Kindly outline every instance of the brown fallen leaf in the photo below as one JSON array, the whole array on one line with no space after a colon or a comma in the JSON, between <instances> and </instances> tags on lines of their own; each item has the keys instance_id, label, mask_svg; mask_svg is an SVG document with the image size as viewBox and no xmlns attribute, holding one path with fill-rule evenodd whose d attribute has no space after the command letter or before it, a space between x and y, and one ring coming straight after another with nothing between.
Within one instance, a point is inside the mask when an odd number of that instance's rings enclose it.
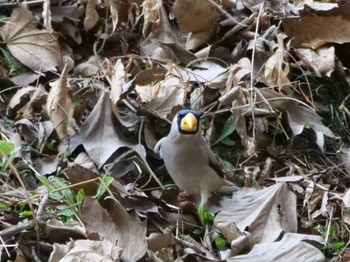
<instances>
[{"instance_id":1,"label":"brown fallen leaf","mask_svg":"<svg viewBox=\"0 0 350 262\"><path fill-rule=\"evenodd\" d=\"M84 29L87 31L91 29L95 26L98 21L99 17L97 12L96 9L96 0L88 0L85 12L84 25Z\"/></svg>"},{"instance_id":2,"label":"brown fallen leaf","mask_svg":"<svg viewBox=\"0 0 350 262\"><path fill-rule=\"evenodd\" d=\"M85 197L82 209L82 219L89 237L98 240L107 240L114 244L118 247L124 249L121 256L124 261L136 261L144 256L147 250L147 241L145 236L146 230L145 225L139 222L134 218L128 214L124 207L119 202L113 201L111 211L109 215L107 213L100 205L97 200L94 200L88 197Z\"/></svg>"},{"instance_id":3,"label":"brown fallen leaf","mask_svg":"<svg viewBox=\"0 0 350 262\"><path fill-rule=\"evenodd\" d=\"M59 79L52 84L52 88L47 98L46 109L58 135L61 140L65 139L74 134L74 131L70 124L71 114L72 100L68 94L67 81L68 75L67 71L67 67L65 66Z\"/></svg>"},{"instance_id":4,"label":"brown fallen leaf","mask_svg":"<svg viewBox=\"0 0 350 262\"><path fill-rule=\"evenodd\" d=\"M34 71L40 71L44 72L49 71L57 71L56 67L60 68L63 66L60 46L57 39L45 29L37 30L37 24L34 19L31 12L23 5L18 6L20 7L14 9L11 15L10 21L4 25L0 30L1 37L6 44L12 55L19 61Z\"/></svg>"},{"instance_id":5,"label":"brown fallen leaf","mask_svg":"<svg viewBox=\"0 0 350 262\"><path fill-rule=\"evenodd\" d=\"M146 155L142 145L138 145L132 142L130 138L127 135L127 130L116 118L113 113L111 101L108 96L103 91L96 105L81 127L81 132L79 141L75 144L72 142L74 148L82 143L86 151L97 166L100 169L115 151L122 147L132 148L144 159Z\"/></svg>"},{"instance_id":6,"label":"brown fallen leaf","mask_svg":"<svg viewBox=\"0 0 350 262\"><path fill-rule=\"evenodd\" d=\"M350 42L350 34L348 29L350 26L350 19L345 16L307 16L309 17L293 18L287 18L283 20L283 27L285 32L289 37L293 38L293 42L292 42L295 47L301 47L315 49L329 42L341 44Z\"/></svg>"},{"instance_id":7,"label":"brown fallen leaf","mask_svg":"<svg viewBox=\"0 0 350 262\"><path fill-rule=\"evenodd\" d=\"M296 197L289 189L286 183L278 183L260 191L255 191L244 189L235 193L231 199L223 200L221 203L223 210L215 217L214 224L219 226L226 223L232 222L236 223L238 229L242 232L246 230L250 232L256 243L272 242L276 240L282 232L290 232L295 233L297 229L296 202Z\"/></svg>"},{"instance_id":8,"label":"brown fallen leaf","mask_svg":"<svg viewBox=\"0 0 350 262\"><path fill-rule=\"evenodd\" d=\"M175 0L173 7L173 11L179 25L181 32L185 33L194 32L199 32L208 31L212 29L216 22L216 19L219 15L215 7L209 1L195 0Z\"/></svg>"}]
</instances>

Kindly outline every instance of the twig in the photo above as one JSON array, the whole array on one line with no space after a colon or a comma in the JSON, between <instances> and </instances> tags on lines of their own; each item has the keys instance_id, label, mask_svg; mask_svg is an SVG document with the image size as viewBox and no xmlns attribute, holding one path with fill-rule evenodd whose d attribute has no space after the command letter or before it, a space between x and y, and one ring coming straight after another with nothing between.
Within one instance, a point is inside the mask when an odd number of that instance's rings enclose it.
<instances>
[{"instance_id":1,"label":"twig","mask_svg":"<svg viewBox=\"0 0 350 262\"><path fill-rule=\"evenodd\" d=\"M0 238L2 238L7 239L7 238L23 231L26 230L33 228L35 224L34 220L31 220L26 222L18 224L12 227L4 229L5 230L0 231Z\"/></svg>"},{"instance_id":2,"label":"twig","mask_svg":"<svg viewBox=\"0 0 350 262\"><path fill-rule=\"evenodd\" d=\"M49 192L46 187L45 192L42 199L40 203L36 214L36 218L40 224L43 224L44 222L42 219L42 215L45 209L45 206L49 198Z\"/></svg>"}]
</instances>

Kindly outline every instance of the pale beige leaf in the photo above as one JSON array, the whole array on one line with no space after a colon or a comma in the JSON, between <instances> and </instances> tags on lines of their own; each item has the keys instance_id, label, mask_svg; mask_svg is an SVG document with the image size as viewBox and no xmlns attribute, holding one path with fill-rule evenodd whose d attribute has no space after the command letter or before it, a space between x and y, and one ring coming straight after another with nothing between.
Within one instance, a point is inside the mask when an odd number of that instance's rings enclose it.
<instances>
[{"instance_id":1,"label":"pale beige leaf","mask_svg":"<svg viewBox=\"0 0 350 262\"><path fill-rule=\"evenodd\" d=\"M84 25L84 29L87 31L93 28L97 23L99 18L96 9L96 0L88 0L85 12Z\"/></svg>"},{"instance_id":2,"label":"pale beige leaf","mask_svg":"<svg viewBox=\"0 0 350 262\"><path fill-rule=\"evenodd\" d=\"M68 74L65 66L59 79L53 83L52 82L52 87L47 99L46 109L51 120L60 139L64 139L68 138L68 136L73 134L73 131L69 127L70 115L70 111L72 104L71 98L68 94L67 81Z\"/></svg>"},{"instance_id":3,"label":"pale beige leaf","mask_svg":"<svg viewBox=\"0 0 350 262\"><path fill-rule=\"evenodd\" d=\"M212 37L212 32L210 31L204 31L202 32L198 32L190 33L187 38L186 42L186 46L185 46L187 50L195 50L199 47L205 44L205 45L209 42L211 35Z\"/></svg>"},{"instance_id":4,"label":"pale beige leaf","mask_svg":"<svg viewBox=\"0 0 350 262\"><path fill-rule=\"evenodd\" d=\"M160 22L162 3L163 5L162 0L144 0L142 4L143 10L142 8L142 13L144 17L144 21L143 28L142 32L144 37L148 36L151 30L152 25L155 24L159 24L161 21Z\"/></svg>"},{"instance_id":5,"label":"pale beige leaf","mask_svg":"<svg viewBox=\"0 0 350 262\"><path fill-rule=\"evenodd\" d=\"M331 73L335 70L335 49L332 45L331 47L321 47L315 50L310 49L306 48L299 48L294 50L296 54L308 68L312 69L317 75L317 76L321 76L325 75L329 77L330 77Z\"/></svg>"},{"instance_id":6,"label":"pale beige leaf","mask_svg":"<svg viewBox=\"0 0 350 262\"><path fill-rule=\"evenodd\" d=\"M148 104L148 107L157 112L161 115L165 117L171 110L174 106L183 104L186 96L185 87L180 81L180 79L172 75L168 75L165 79L153 85L138 86L138 84L135 89L143 102Z\"/></svg>"},{"instance_id":7,"label":"pale beige leaf","mask_svg":"<svg viewBox=\"0 0 350 262\"><path fill-rule=\"evenodd\" d=\"M116 8L112 5L111 4L110 9L112 20L113 28L112 32L113 34L116 28L119 20L119 18L118 9Z\"/></svg>"},{"instance_id":8,"label":"pale beige leaf","mask_svg":"<svg viewBox=\"0 0 350 262\"><path fill-rule=\"evenodd\" d=\"M272 243L268 243L258 244L254 245L251 251L247 254L235 256L227 259L227 261L232 262L250 262L263 261L277 261L292 262L296 261L311 262L325 262L326 260L322 252L317 248L304 241L310 241L325 244L322 238L318 236L297 234L288 233L283 236L282 240Z\"/></svg>"},{"instance_id":9,"label":"pale beige leaf","mask_svg":"<svg viewBox=\"0 0 350 262\"><path fill-rule=\"evenodd\" d=\"M88 60L76 66L74 70L76 73L81 74L87 76L92 76L96 74L99 71L100 67L100 58L96 56L91 56Z\"/></svg>"},{"instance_id":10,"label":"pale beige leaf","mask_svg":"<svg viewBox=\"0 0 350 262\"><path fill-rule=\"evenodd\" d=\"M285 52L289 50L285 50L283 38L282 34L277 34L277 47L274 53L266 62L264 70L263 80L267 86L278 86L282 90L286 86L290 86L289 75L290 72L289 67L289 63L285 59Z\"/></svg>"},{"instance_id":11,"label":"pale beige leaf","mask_svg":"<svg viewBox=\"0 0 350 262\"><path fill-rule=\"evenodd\" d=\"M116 244L111 242L107 240L98 241L88 240L77 240L72 243L71 242L67 244L67 248L61 247L59 250L56 246L56 252L66 252L65 256L60 259L59 262L84 261L101 261L108 262L121 261L121 255L124 249L119 248ZM55 254L52 254L49 261L54 262L53 258L55 257ZM70 250L67 252L68 249Z\"/></svg>"},{"instance_id":12,"label":"pale beige leaf","mask_svg":"<svg viewBox=\"0 0 350 262\"><path fill-rule=\"evenodd\" d=\"M42 14L44 21L44 26L48 31L50 33L54 32L53 31L51 24L51 15L50 4L50 0L44 0L43 6L43 10Z\"/></svg>"},{"instance_id":13,"label":"pale beige leaf","mask_svg":"<svg viewBox=\"0 0 350 262\"><path fill-rule=\"evenodd\" d=\"M114 71L112 76L111 79L110 86L111 84L111 99L113 106L117 103L123 90L122 89L125 83L126 75L123 64L121 60L122 59L118 59L114 67Z\"/></svg>"},{"instance_id":14,"label":"pale beige leaf","mask_svg":"<svg viewBox=\"0 0 350 262\"><path fill-rule=\"evenodd\" d=\"M62 67L62 57L59 44L56 38L45 29L39 30L35 21L30 11L25 6L21 6L14 9L11 15L10 21L1 29L0 33L4 42L6 43L8 48L13 56L22 63L34 71L57 71L56 67Z\"/></svg>"},{"instance_id":15,"label":"pale beige leaf","mask_svg":"<svg viewBox=\"0 0 350 262\"><path fill-rule=\"evenodd\" d=\"M242 231L248 229L256 243L272 242L275 241L282 232L291 232L293 233L297 231L296 201L296 197L289 189L286 183L278 183L260 191L251 192L251 190L245 189L235 193L231 199L227 199L221 202L223 210L215 217L214 224L218 225L231 222L236 224L238 229Z\"/></svg>"},{"instance_id":16,"label":"pale beige leaf","mask_svg":"<svg viewBox=\"0 0 350 262\"><path fill-rule=\"evenodd\" d=\"M215 89L225 88L230 71L227 68L220 64L216 62L209 59L202 59L204 60L199 60L190 64L187 68L173 67L165 66L172 74L180 78L183 83L190 81L204 83L209 87Z\"/></svg>"}]
</instances>

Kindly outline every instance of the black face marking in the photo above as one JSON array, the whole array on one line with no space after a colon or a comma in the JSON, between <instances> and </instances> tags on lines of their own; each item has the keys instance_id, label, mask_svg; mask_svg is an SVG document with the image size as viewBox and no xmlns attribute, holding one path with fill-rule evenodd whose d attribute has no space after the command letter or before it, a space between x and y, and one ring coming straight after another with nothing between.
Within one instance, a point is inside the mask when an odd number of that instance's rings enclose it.
<instances>
[{"instance_id":1,"label":"black face marking","mask_svg":"<svg viewBox=\"0 0 350 262\"><path fill-rule=\"evenodd\" d=\"M200 116L199 112L195 111L196 110L186 109L182 109L184 110L180 110L177 114L177 124L179 133L184 134L193 134L197 133L198 130L200 125ZM181 129L181 122L182 118L186 116L188 113L192 113L196 118L198 123L197 126L196 130L192 131L186 131Z\"/></svg>"}]
</instances>

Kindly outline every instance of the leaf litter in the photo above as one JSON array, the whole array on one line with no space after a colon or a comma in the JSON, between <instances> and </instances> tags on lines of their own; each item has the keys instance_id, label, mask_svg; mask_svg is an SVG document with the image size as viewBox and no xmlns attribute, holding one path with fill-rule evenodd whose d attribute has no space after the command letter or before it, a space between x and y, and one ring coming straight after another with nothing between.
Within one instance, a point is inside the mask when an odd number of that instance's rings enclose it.
<instances>
[{"instance_id":1,"label":"leaf litter","mask_svg":"<svg viewBox=\"0 0 350 262\"><path fill-rule=\"evenodd\" d=\"M123 3L119 1L90 1L80 4L64 2L59 6L46 2L16 6L11 3L0 3L2 19L0 34L3 41L1 48L14 57L0 56L1 83L4 87L0 93L2 116L0 120L1 133L0 220L1 260L16 261L22 257L29 261L103 260L108 261L258 261L347 261L349 257L349 126L349 64L346 59L349 41L346 29L348 22L348 3L277 1L187 1L134 0ZM199 217L191 197L183 194L176 188L153 149L157 141L168 133L172 117L180 108L193 108L201 112L203 134L222 163L228 178L243 188L232 195L217 194L208 204L205 222ZM23 66L11 71L16 59Z\"/></svg>"}]
</instances>

